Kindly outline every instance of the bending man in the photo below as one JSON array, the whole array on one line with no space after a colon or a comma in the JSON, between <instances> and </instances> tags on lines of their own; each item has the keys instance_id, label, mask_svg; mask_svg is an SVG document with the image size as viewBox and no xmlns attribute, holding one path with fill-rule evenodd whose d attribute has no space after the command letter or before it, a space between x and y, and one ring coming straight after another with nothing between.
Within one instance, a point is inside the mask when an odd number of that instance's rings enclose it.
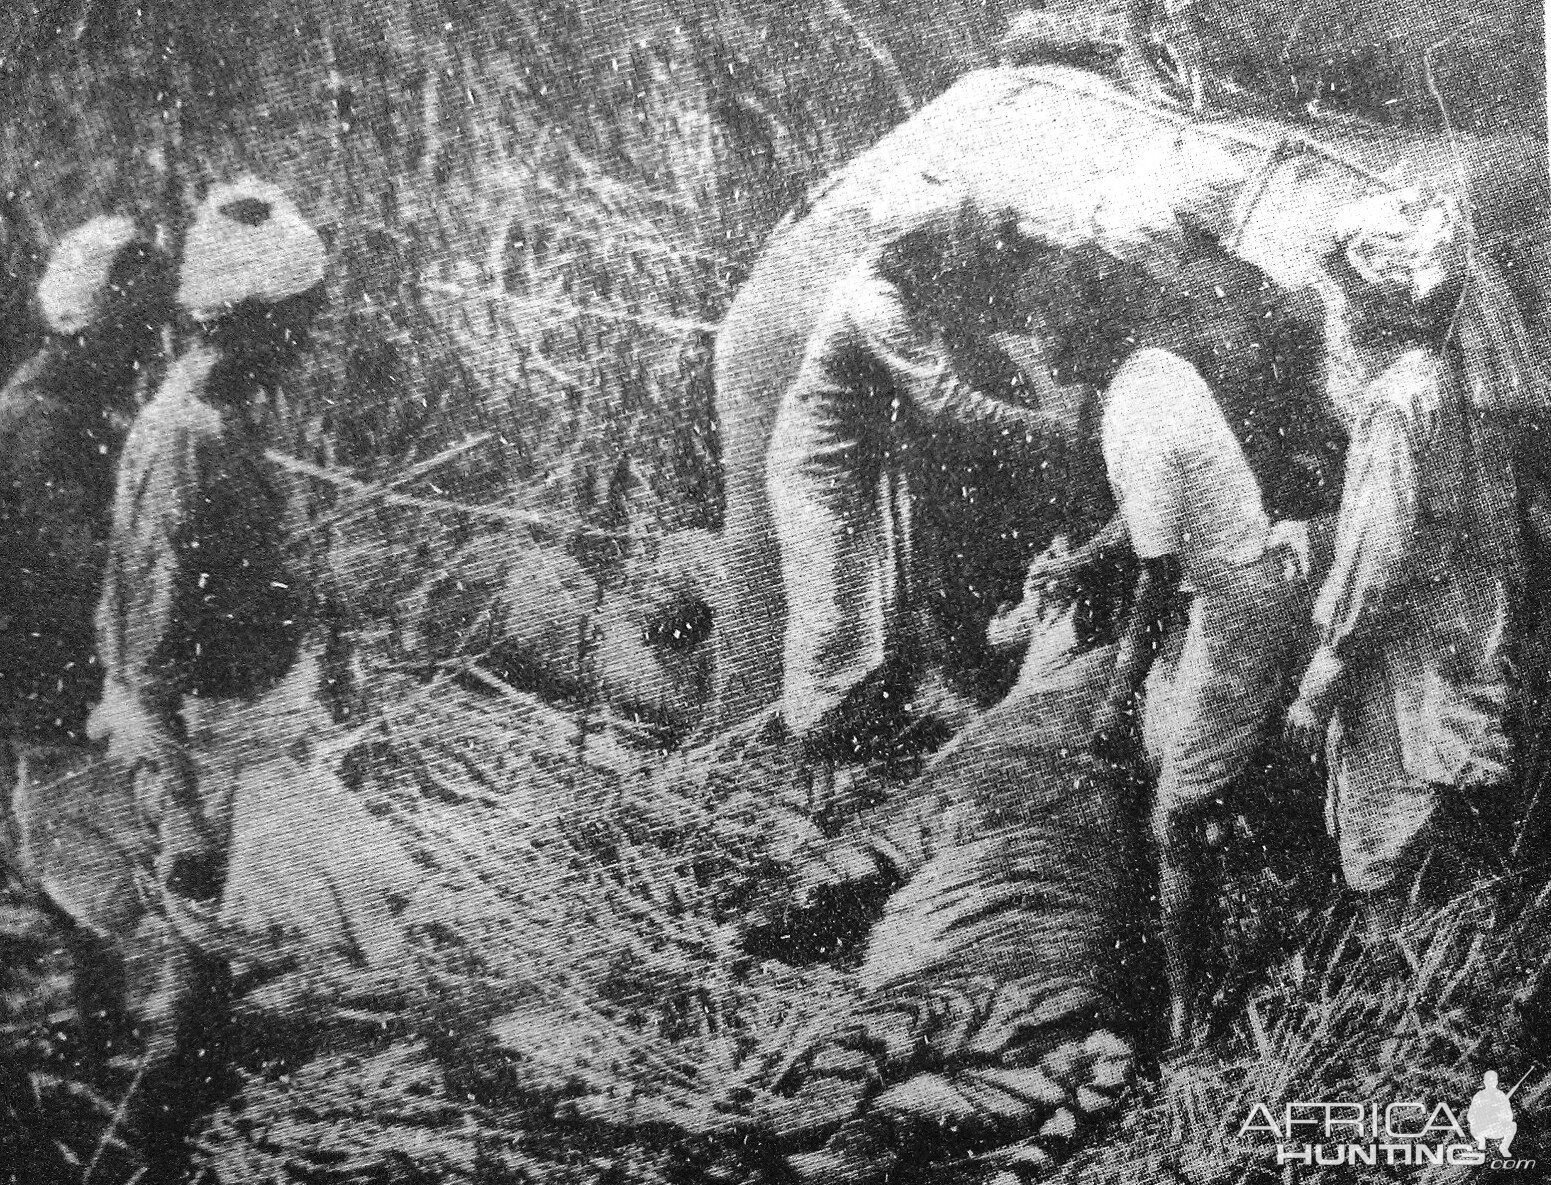
<instances>
[{"instance_id":1,"label":"bending man","mask_svg":"<svg viewBox=\"0 0 1551 1185\"><path fill-rule=\"evenodd\" d=\"M1203 372L1226 384L1259 365L1262 354L1251 346L1263 299L1260 273L1241 262L1212 257L1187 267L1158 297L1133 330L1137 346L1110 375L1104 373L1106 350L1081 365L1103 394L1102 449L1126 537L1143 567L1105 701L1094 723L1095 744L1108 751L1119 749L1123 722L1160 646L1154 633L1168 621L1170 603L1183 582L1191 589L1188 628L1173 679L1146 705L1149 716L1166 712L1165 725L1148 729L1161 741L1160 768L1152 813L1152 832L1157 846L1165 962L1172 999L1170 1033L1176 1045L1190 1040L1198 948L1202 825L1243 771L1266 732L1307 618L1307 532L1302 522L1271 523L1258 479ZM1114 547L1119 531L1111 530L1105 544Z\"/></svg>"},{"instance_id":2,"label":"bending man","mask_svg":"<svg viewBox=\"0 0 1551 1185\"><path fill-rule=\"evenodd\" d=\"M1033 445L1055 431L1050 418L1035 410L992 398L968 386L955 375L943 336L1021 326L1014 294L1028 261L1010 224L997 228L967 208L891 242L863 261L833 288L794 383L784 396L775 425L767 473L789 609L784 652L783 716L805 755L832 758L862 743L868 720L858 719L847 697L888 662L901 676L891 693L902 700L931 652L910 597L912 574L908 467L937 430L954 424L1017 448Z\"/></svg>"}]
</instances>

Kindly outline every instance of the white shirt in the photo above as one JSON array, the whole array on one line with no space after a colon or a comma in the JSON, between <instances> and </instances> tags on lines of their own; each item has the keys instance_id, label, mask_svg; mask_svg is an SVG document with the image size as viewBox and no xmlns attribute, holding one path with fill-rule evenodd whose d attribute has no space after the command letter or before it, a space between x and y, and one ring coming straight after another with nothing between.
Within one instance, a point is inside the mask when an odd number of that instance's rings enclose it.
<instances>
[{"instance_id":1,"label":"white shirt","mask_svg":"<svg viewBox=\"0 0 1551 1185\"><path fill-rule=\"evenodd\" d=\"M1110 482L1136 554L1145 560L1173 554L1181 561L1184 579L1199 589L1217 583L1235 568L1258 560L1266 549L1270 528L1259 485L1215 397L1192 365L1170 351L1149 347L1137 350L1119 369L1106 395L1101 442Z\"/></svg>"}]
</instances>

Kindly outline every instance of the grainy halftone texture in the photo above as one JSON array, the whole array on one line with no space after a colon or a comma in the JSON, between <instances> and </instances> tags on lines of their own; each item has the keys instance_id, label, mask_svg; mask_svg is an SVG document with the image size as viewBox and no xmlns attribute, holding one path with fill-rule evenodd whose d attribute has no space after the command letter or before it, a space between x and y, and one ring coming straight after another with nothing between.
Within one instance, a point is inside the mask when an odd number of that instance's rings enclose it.
<instances>
[{"instance_id":1,"label":"grainy halftone texture","mask_svg":"<svg viewBox=\"0 0 1551 1185\"><path fill-rule=\"evenodd\" d=\"M1022 201L1058 211L1088 164L1212 183L1217 174L1168 165L1183 113L1093 106L1026 73L984 74L1019 3L928 2L314 0L18 0L0 10L0 360L8 375L40 341L35 289L48 251L90 216L115 208L142 218L175 256L208 187L250 173L282 187L327 245L327 305L275 411L270 460L310 491L305 542L341 592L329 721L246 761L274 804L306 791L309 767L351 810L300 809L307 829L368 812L371 835L416 870L390 905L425 985L414 993L238 981L227 1025L187 1049L195 1113L183 1140L144 1119L138 1038L107 1007L120 968L19 881L0 897L0 1166L26 1185L153 1182L685 1182L800 1172L835 1182L899 1154L905 1176L1045 1174L1081 1131L1093 1138L1066 1180L1271 1179L1265 1149L1230 1146L1236 1121L1254 1100L1420 1097L1463 1105L1487 1065L1522 1085L1514 1105L1534 1117L1547 1099L1544 875L1477 889L1399 935L1398 976L1379 952L1354 957L1317 817L1321 785L1284 752L1254 760L1244 819L1227 819L1209 1051L1129 1095L1133 1048L1155 1048L1159 973L1133 925L1149 899L1127 792L1082 765L1082 712L1008 720L1042 697L1025 684L925 768L934 722L905 718L894 746L823 802L759 713L780 685L779 573L761 524L765 430L826 284L892 216L880 193L917 198L965 141ZM1179 66L1200 69L1209 117L1251 135L1204 154L1235 167L1239 248L1285 283L1309 277L1322 218L1369 183L1327 155L1273 148L1287 135L1311 136L1378 172L1405 160L1432 179L1453 179L1444 115L1458 142L1498 300L1524 323L1477 327L1476 346L1544 337L1546 181L1543 11L1529 0L1426 4L1201 0L1156 21ZM996 455L941 474L940 548L964 621L988 617L1058 526L1095 528L1106 512L1102 468L1075 449L1032 482ZM30 800L50 815L48 876L92 875L80 909L142 909L134 880L97 876L123 788L101 787L96 756L29 742L16 765ZM350 853L350 834L317 843L265 816L239 870L261 881L290 852L315 908ZM711 640L749 686L698 747L674 754L712 692ZM1527 800L1546 780L1544 735L1526 727L1516 760ZM148 396L190 337L178 324L139 386ZM40 650L63 671L84 660L79 639ZM244 895L244 920L284 919L282 904ZM1523 686L1544 690L1543 662L1524 661ZM1094 694L1101 649L1076 664Z\"/></svg>"}]
</instances>

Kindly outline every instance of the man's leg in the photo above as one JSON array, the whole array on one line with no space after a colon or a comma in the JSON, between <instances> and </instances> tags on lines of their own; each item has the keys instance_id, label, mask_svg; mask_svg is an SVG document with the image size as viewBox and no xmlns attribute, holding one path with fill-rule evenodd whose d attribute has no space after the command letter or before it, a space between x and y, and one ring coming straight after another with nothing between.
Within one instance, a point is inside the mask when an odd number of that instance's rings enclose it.
<instances>
[{"instance_id":1,"label":"man's leg","mask_svg":"<svg viewBox=\"0 0 1551 1185\"><path fill-rule=\"evenodd\" d=\"M1429 821L1436 805L1431 788L1407 778L1384 672L1379 669L1361 671L1333 729L1329 750L1329 821L1339 851L1343 880L1359 896L1365 940L1371 948L1395 942L1408 916L1411 888L1425 861Z\"/></svg>"},{"instance_id":2,"label":"man's leg","mask_svg":"<svg viewBox=\"0 0 1551 1185\"><path fill-rule=\"evenodd\" d=\"M1160 795L1153 814L1153 832L1159 864L1160 927L1171 1003L1170 1040L1175 1048L1185 1048L1191 1043L1196 979L1193 969L1200 960L1200 871L1203 866L1203 854L1194 832L1195 814L1163 799L1164 786L1160 783Z\"/></svg>"},{"instance_id":3,"label":"man's leg","mask_svg":"<svg viewBox=\"0 0 1551 1185\"><path fill-rule=\"evenodd\" d=\"M1242 774L1265 733L1269 713L1281 689L1282 671L1291 637L1284 587L1275 565L1268 561L1245 574L1242 584L1197 593L1190 606L1189 622L1174 681L1173 708L1159 741L1165 751L1155 801L1152 830L1158 849L1162 938L1171 994L1171 1036L1176 1044L1188 1044L1202 943L1201 892L1207 856L1201 830L1208 815Z\"/></svg>"},{"instance_id":4,"label":"man's leg","mask_svg":"<svg viewBox=\"0 0 1551 1185\"><path fill-rule=\"evenodd\" d=\"M33 859L31 830L34 816L32 774L27 746L23 743L11 742L5 746L5 759L11 780L8 790L10 827L14 838L14 854L18 868L29 868Z\"/></svg>"},{"instance_id":5,"label":"man's leg","mask_svg":"<svg viewBox=\"0 0 1551 1185\"><path fill-rule=\"evenodd\" d=\"M1195 831L1205 803L1210 803L1214 769L1222 764L1213 758L1221 739L1213 725L1220 716L1207 632L1209 625L1202 597L1192 602L1188 626L1171 678L1149 682L1143 735L1152 735L1162 754L1150 825L1157 853L1161 940L1170 995L1170 1042L1176 1049L1190 1046L1202 930L1199 917L1204 852Z\"/></svg>"},{"instance_id":6,"label":"man's leg","mask_svg":"<svg viewBox=\"0 0 1551 1185\"><path fill-rule=\"evenodd\" d=\"M788 485L771 485L771 497L779 542L788 613L783 649L783 716L795 739L802 739L839 705L850 690L884 660L880 592L882 566L880 525L871 492L859 480L819 489L795 474Z\"/></svg>"},{"instance_id":7,"label":"man's leg","mask_svg":"<svg viewBox=\"0 0 1551 1185\"><path fill-rule=\"evenodd\" d=\"M20 870L23 858L21 830L17 816L17 782L19 755L9 739L0 739L0 880L7 870Z\"/></svg>"},{"instance_id":8,"label":"man's leg","mask_svg":"<svg viewBox=\"0 0 1551 1185\"><path fill-rule=\"evenodd\" d=\"M182 765L188 755L178 754L179 768L170 770L140 769L136 778L161 780L159 789L141 789L140 800L160 803L154 873L162 895L161 917L153 915L140 933L155 946L153 981L149 993L139 1001L134 1015L146 1044L148 1066L170 1066L177 1049L179 1035L203 986L203 966L189 944L188 928L169 914L187 908L192 915L214 915L224 879L229 812L224 793L201 786L192 764Z\"/></svg>"}]
</instances>

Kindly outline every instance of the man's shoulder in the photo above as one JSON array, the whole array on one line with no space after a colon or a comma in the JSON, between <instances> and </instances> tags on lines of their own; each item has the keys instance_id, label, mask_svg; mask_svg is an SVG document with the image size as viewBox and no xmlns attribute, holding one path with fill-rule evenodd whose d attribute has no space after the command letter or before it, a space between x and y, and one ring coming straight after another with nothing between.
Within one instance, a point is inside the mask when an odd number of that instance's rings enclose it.
<instances>
[{"instance_id":1,"label":"man's shoulder","mask_svg":"<svg viewBox=\"0 0 1551 1185\"><path fill-rule=\"evenodd\" d=\"M1143 346L1132 352L1121 365L1112 381L1112 389L1134 398L1163 398L1185 396L1211 396L1205 383L1192 363L1170 350L1153 346Z\"/></svg>"},{"instance_id":2,"label":"man's shoulder","mask_svg":"<svg viewBox=\"0 0 1551 1185\"><path fill-rule=\"evenodd\" d=\"M198 441L219 436L221 431L221 418L218 410L202 398L213 360L206 356L185 355L174 362L153 397L141 408L132 425L125 448L126 459L158 451L178 440Z\"/></svg>"},{"instance_id":3,"label":"man's shoulder","mask_svg":"<svg viewBox=\"0 0 1551 1185\"><path fill-rule=\"evenodd\" d=\"M41 351L20 366L0 390L0 467L13 473L23 472L42 465L53 444L63 439L70 431L69 403L49 380L47 360Z\"/></svg>"},{"instance_id":4,"label":"man's shoulder","mask_svg":"<svg viewBox=\"0 0 1551 1185\"><path fill-rule=\"evenodd\" d=\"M879 274L870 261L863 261L843 274L832 286L827 303L829 318L833 320L843 319L862 324L891 320L901 315L902 307L897 287Z\"/></svg>"},{"instance_id":5,"label":"man's shoulder","mask_svg":"<svg viewBox=\"0 0 1551 1185\"><path fill-rule=\"evenodd\" d=\"M1180 430L1188 435L1210 425L1216 405L1209 388L1191 363L1170 351L1154 347L1144 347L1133 352L1115 374L1105 399L1105 424L1121 431L1131 424L1145 424L1150 438L1160 446Z\"/></svg>"}]
</instances>

